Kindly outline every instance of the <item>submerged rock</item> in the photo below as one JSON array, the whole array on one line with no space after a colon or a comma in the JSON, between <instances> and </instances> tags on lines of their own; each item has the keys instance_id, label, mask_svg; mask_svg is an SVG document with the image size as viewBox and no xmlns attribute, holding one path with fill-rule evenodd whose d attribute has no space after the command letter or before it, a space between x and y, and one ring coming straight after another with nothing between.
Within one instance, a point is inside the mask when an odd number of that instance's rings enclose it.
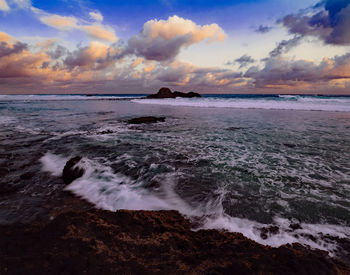
<instances>
[{"instance_id":1,"label":"submerged rock","mask_svg":"<svg viewBox=\"0 0 350 275\"><path fill-rule=\"evenodd\" d=\"M127 123L131 124L135 124L152 123L163 122L165 121L165 117L159 117L148 116L144 117L140 117L131 119L127 121Z\"/></svg>"},{"instance_id":2,"label":"submerged rock","mask_svg":"<svg viewBox=\"0 0 350 275\"><path fill-rule=\"evenodd\" d=\"M230 127L225 130L231 131L235 131L243 129L242 127Z\"/></svg>"},{"instance_id":3,"label":"submerged rock","mask_svg":"<svg viewBox=\"0 0 350 275\"><path fill-rule=\"evenodd\" d=\"M9 225L0 225L0 270L10 274L167 274L322 274L349 274L350 270L347 265L335 259L328 257L326 252L318 250L311 250L298 244L286 245L276 248L264 246L246 238L242 234L225 232L214 230L203 230L195 231L191 230L191 223L175 211L134 211L122 210L115 212L96 210L63 213L48 223L41 223Z\"/></svg>"},{"instance_id":4,"label":"submerged rock","mask_svg":"<svg viewBox=\"0 0 350 275\"><path fill-rule=\"evenodd\" d=\"M152 94L146 97L149 99L169 98L183 97L185 98L200 97L201 97L201 95L192 91L188 93L178 92L180 91L170 92L172 91L168 88L164 87L160 89L157 94Z\"/></svg>"},{"instance_id":5,"label":"submerged rock","mask_svg":"<svg viewBox=\"0 0 350 275\"><path fill-rule=\"evenodd\" d=\"M109 129L105 130L104 130L97 133L98 134L100 135L111 134L113 133L113 131Z\"/></svg>"},{"instance_id":6,"label":"submerged rock","mask_svg":"<svg viewBox=\"0 0 350 275\"><path fill-rule=\"evenodd\" d=\"M72 158L65 164L62 175L63 181L66 183L64 184L69 184L76 179L82 177L85 171L84 168L78 166L78 164L81 160L82 158L81 156L77 156Z\"/></svg>"},{"instance_id":7,"label":"submerged rock","mask_svg":"<svg viewBox=\"0 0 350 275\"><path fill-rule=\"evenodd\" d=\"M260 237L265 240L265 238L266 240L269 236L278 234L280 231L279 232L279 227L277 226L270 226L268 227L264 227L260 228Z\"/></svg>"},{"instance_id":8,"label":"submerged rock","mask_svg":"<svg viewBox=\"0 0 350 275\"><path fill-rule=\"evenodd\" d=\"M294 144L288 143L284 143L283 145L290 148L294 148L297 146Z\"/></svg>"}]
</instances>

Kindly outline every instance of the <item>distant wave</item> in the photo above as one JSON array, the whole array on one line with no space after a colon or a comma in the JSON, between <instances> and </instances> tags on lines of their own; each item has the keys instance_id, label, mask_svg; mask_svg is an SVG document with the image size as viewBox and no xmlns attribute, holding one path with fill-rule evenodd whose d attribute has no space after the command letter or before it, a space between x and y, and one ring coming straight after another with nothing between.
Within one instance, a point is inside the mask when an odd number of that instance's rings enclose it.
<instances>
[{"instance_id":1,"label":"distant wave","mask_svg":"<svg viewBox=\"0 0 350 275\"><path fill-rule=\"evenodd\" d=\"M336 97L298 96L258 97L250 97L245 98L239 97L217 97L190 98L190 99L185 98L167 99L135 99L131 101L142 104L151 104L177 106L199 107L212 108L229 108L252 109L265 109L288 110L300 110L323 111L350 112L350 97Z\"/></svg>"},{"instance_id":2,"label":"distant wave","mask_svg":"<svg viewBox=\"0 0 350 275\"><path fill-rule=\"evenodd\" d=\"M128 99L142 98L145 95L0 95L0 101L43 101L76 100L107 100Z\"/></svg>"}]
</instances>

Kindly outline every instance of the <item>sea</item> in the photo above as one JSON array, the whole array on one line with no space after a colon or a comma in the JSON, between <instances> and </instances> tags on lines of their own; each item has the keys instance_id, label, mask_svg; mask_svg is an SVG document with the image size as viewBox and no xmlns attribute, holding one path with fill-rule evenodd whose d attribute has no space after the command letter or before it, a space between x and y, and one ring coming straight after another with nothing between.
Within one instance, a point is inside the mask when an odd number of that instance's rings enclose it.
<instances>
[{"instance_id":1,"label":"sea","mask_svg":"<svg viewBox=\"0 0 350 275\"><path fill-rule=\"evenodd\" d=\"M66 161L75 156L83 156L82 165L86 171L84 176L64 187L65 192L70 192L90 202L99 208L114 211L120 209L141 210L176 210L193 221L193 230L206 229L215 229L241 233L245 236L262 244L275 247L296 242L310 247L328 251L331 256L350 257L350 97L342 96L262 95L205 95L201 98L147 99L141 95L0 95L0 169L3 175L0 184L6 184L15 192L0 192L0 224L29 221L50 210L42 208L43 203L54 198L52 194L63 184L61 174ZM161 116L166 118L164 123L129 125L127 120L142 116Z\"/></svg>"}]
</instances>

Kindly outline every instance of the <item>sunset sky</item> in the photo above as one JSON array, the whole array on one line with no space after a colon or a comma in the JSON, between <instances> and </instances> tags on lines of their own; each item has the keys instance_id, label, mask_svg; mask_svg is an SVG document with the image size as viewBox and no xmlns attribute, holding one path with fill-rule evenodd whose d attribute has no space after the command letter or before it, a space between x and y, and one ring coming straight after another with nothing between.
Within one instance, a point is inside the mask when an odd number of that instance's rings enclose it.
<instances>
[{"instance_id":1,"label":"sunset sky","mask_svg":"<svg viewBox=\"0 0 350 275\"><path fill-rule=\"evenodd\" d=\"M201 93L265 93L350 94L350 0L285 0L191 1L177 0L131 1L107 0L103 1L81 0L32 1L28 0L0 0L0 94L106 93L153 93L163 86L186 92L192 90Z\"/></svg>"}]
</instances>

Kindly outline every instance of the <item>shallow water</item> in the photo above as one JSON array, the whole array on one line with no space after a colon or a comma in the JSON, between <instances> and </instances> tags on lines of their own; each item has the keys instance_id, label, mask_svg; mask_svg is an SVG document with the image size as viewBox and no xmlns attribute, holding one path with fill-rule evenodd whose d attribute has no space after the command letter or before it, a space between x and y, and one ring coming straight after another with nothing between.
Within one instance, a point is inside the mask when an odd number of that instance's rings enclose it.
<instances>
[{"instance_id":1,"label":"shallow water","mask_svg":"<svg viewBox=\"0 0 350 275\"><path fill-rule=\"evenodd\" d=\"M98 100L102 98L39 98L13 98L9 97L0 101L0 144L7 154L11 152L25 157L30 154L32 163L20 171L11 170L5 179L20 184L19 174L23 172L41 170L31 181L21 187L16 194L7 194L2 202L5 210L0 212L1 221L16 215L13 205L25 199L27 208L36 204L36 200L43 193L56 188L52 181L58 181L65 162L72 156L79 155L84 156L85 175L65 188L83 197L101 208L112 210L121 209L175 209L190 217L195 217L199 228L219 228L239 232L261 243L275 246L296 241L317 248L326 249L333 253L338 249L337 238L350 239L350 111L349 98L300 98L295 97L275 98L220 98L157 100ZM144 115L166 116L166 122L149 125L127 125L126 119ZM261 228L276 225L280 228L277 234L261 235ZM20 215L24 219L35 212L29 211ZM299 224L298 228L292 229L290 224ZM253 110L243 106L256 106Z\"/></svg>"}]
</instances>

